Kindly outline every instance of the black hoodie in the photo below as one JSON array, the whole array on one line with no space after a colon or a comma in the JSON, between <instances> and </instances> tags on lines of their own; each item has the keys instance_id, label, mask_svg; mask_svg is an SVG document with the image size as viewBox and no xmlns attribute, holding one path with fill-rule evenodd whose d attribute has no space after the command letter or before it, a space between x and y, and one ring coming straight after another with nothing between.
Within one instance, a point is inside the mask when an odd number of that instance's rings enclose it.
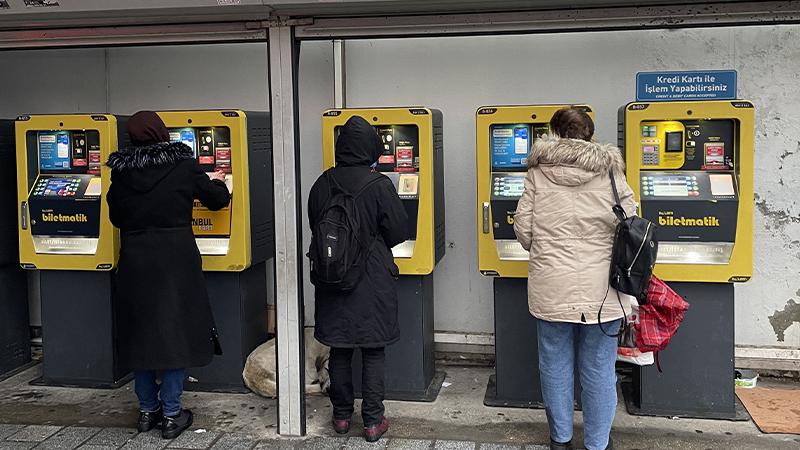
<instances>
[{"instance_id":1,"label":"black hoodie","mask_svg":"<svg viewBox=\"0 0 800 450\"><path fill-rule=\"evenodd\" d=\"M360 219L362 238L367 242L377 236L379 243L367 257L366 274L356 289L347 294L315 290L315 337L324 344L333 347L382 347L399 340L399 330L397 322L397 295L394 279L398 274L390 248L408 239L408 217L394 185L388 177L382 176L379 180L369 186L358 198L356 204ZM373 176L370 166L378 160L383 148L382 141L373 127L363 118L356 116L348 120L342 129L336 143L336 168L330 169L331 175L346 189L351 192L357 191ZM326 176L321 176L315 183L310 192L308 206L309 221L313 230L331 193Z\"/></svg>"}]
</instances>

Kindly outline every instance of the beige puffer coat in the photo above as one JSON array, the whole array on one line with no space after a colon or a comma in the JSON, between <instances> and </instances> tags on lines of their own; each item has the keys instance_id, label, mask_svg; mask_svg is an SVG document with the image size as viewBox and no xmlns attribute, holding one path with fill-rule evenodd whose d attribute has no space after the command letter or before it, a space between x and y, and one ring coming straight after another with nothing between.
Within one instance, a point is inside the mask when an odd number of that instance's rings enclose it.
<instances>
[{"instance_id":1,"label":"beige puffer coat","mask_svg":"<svg viewBox=\"0 0 800 450\"><path fill-rule=\"evenodd\" d=\"M620 150L613 145L545 136L536 142L529 157L524 193L519 202L514 220L514 227L517 238L524 248L530 252L528 280L528 296L530 313L537 318L548 321L596 324L602 301L608 296L602 311L601 323L622 318L623 314L616 291L608 285L613 236L617 220L612 211L614 200L608 170L614 170L622 205L628 215L636 214L636 206L632 191L625 180L623 159ZM620 299L627 310L630 304L630 297L621 294Z\"/></svg>"}]
</instances>

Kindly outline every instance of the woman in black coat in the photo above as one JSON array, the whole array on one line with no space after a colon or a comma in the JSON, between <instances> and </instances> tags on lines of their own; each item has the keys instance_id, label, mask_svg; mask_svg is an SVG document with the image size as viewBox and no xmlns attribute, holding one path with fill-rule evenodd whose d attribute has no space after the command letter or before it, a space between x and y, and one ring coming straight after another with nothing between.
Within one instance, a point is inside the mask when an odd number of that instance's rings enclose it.
<instances>
[{"instance_id":1,"label":"woman in black coat","mask_svg":"<svg viewBox=\"0 0 800 450\"><path fill-rule=\"evenodd\" d=\"M400 336L397 317L398 303L396 284L398 269L394 262L391 248L407 239L407 215L394 185L388 177L373 173L372 169L383 150L383 143L373 127L363 118L356 116L348 120L337 139L335 151L336 167L329 171L333 181L352 194L366 188L356 199L356 210L359 215L361 242L377 241L366 257L365 274L354 289L346 293L315 288L315 338L331 348L330 367L330 396L333 407L333 424L337 433L345 434L349 431L354 399L351 363L354 348L361 348L363 365L362 380L362 413L367 441L375 442L389 429L384 414L384 347L397 341ZM319 221L331 194L329 177L323 174L316 182L310 193L308 209L312 231Z\"/></svg>"},{"instance_id":2,"label":"woman in black coat","mask_svg":"<svg viewBox=\"0 0 800 450\"><path fill-rule=\"evenodd\" d=\"M107 197L111 222L121 231L121 251L116 275L115 298L120 320L118 325L121 357L134 369L136 393L140 403L139 432L148 431L163 421L162 432L164 438L175 438L192 424L192 412L181 408L181 397L186 368L208 365L219 347L202 269L202 263L192 230L192 209L195 198L209 209L218 210L228 205L230 196L222 173L206 174L199 165L191 148L181 142L170 143L168 130L156 112L143 111L129 118L128 128L133 147L113 153L106 164L112 169L111 182ZM155 383L159 373L161 384Z\"/></svg>"}]
</instances>

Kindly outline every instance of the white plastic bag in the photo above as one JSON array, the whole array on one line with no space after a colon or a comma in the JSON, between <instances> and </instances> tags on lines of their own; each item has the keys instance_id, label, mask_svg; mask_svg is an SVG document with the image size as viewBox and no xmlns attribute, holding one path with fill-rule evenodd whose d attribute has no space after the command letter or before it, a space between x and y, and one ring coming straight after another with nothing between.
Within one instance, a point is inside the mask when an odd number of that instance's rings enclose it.
<instances>
[{"instance_id":1,"label":"white plastic bag","mask_svg":"<svg viewBox=\"0 0 800 450\"><path fill-rule=\"evenodd\" d=\"M654 364L655 360L653 352L641 352L633 343L635 340L635 326L639 321L639 305L635 298L631 296L627 296L630 301L630 313L627 317L629 327L625 332L630 334L624 339L628 344L625 346L618 346L617 357L617 361L630 363L641 366L650 365Z\"/></svg>"}]
</instances>

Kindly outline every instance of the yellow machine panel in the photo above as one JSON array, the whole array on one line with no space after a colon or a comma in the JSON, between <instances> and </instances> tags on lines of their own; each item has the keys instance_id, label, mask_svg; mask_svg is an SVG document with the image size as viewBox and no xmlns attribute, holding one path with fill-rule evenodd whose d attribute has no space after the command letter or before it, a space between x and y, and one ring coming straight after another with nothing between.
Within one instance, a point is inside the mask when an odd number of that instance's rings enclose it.
<instances>
[{"instance_id":1,"label":"yellow machine panel","mask_svg":"<svg viewBox=\"0 0 800 450\"><path fill-rule=\"evenodd\" d=\"M203 258L203 271L243 271L253 264L266 260L271 254L274 245L272 179L272 163L269 114L261 112L248 112L236 110L206 110L202 111L162 111L158 113L169 129L171 140L183 142L192 148L199 164L208 173L219 171L226 173L226 184L233 197L229 206L219 211L211 211L204 207L196 199L193 214L193 228L197 244Z\"/></svg>"},{"instance_id":2,"label":"yellow machine panel","mask_svg":"<svg viewBox=\"0 0 800 450\"><path fill-rule=\"evenodd\" d=\"M747 281L753 273L753 215L754 105L747 100L719 101L632 103L620 109L620 144L626 155L627 179L636 194L642 216L658 224L659 251L655 273L664 280L691 282L732 282Z\"/></svg>"},{"instance_id":3,"label":"yellow machine panel","mask_svg":"<svg viewBox=\"0 0 800 450\"><path fill-rule=\"evenodd\" d=\"M549 131L549 122L556 111L569 106L583 109L593 118L591 107L584 105L532 105L528 106L486 106L478 109L476 115L476 141L478 203L477 212L479 269L482 274L513 278L527 278L529 253L517 242L513 227L516 207L524 189L524 182L527 171L527 158L534 141Z\"/></svg>"},{"instance_id":4,"label":"yellow machine panel","mask_svg":"<svg viewBox=\"0 0 800 450\"><path fill-rule=\"evenodd\" d=\"M377 169L392 179L408 213L411 238L393 249L395 260L402 275L426 275L432 273L435 265L443 257L445 250L442 115L438 110L420 107L403 108L351 109L329 110L323 114L323 158L325 170L335 165L335 143L339 130L352 116L360 116L373 124L384 142L385 150L378 162Z\"/></svg>"},{"instance_id":5,"label":"yellow machine panel","mask_svg":"<svg viewBox=\"0 0 800 450\"><path fill-rule=\"evenodd\" d=\"M116 150L122 134L117 130L124 128L115 116L104 114L73 114L69 115L40 115L20 116L16 122L17 170L17 186L19 210L19 247L21 267L28 269L86 271L110 271L118 259L119 236L109 219L105 198L110 182L110 170L104 165L110 153Z\"/></svg>"}]
</instances>

